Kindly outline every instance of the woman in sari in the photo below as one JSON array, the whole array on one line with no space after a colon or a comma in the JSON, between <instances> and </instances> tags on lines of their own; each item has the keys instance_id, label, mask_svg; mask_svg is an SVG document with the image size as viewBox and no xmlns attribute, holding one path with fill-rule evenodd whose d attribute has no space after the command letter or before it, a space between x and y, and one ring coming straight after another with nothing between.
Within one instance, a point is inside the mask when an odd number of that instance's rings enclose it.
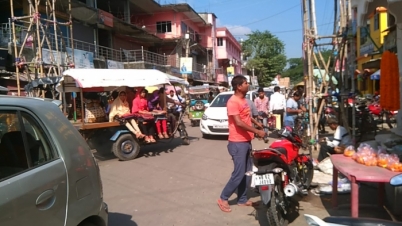
<instances>
[{"instance_id":1,"label":"woman in sari","mask_svg":"<svg viewBox=\"0 0 402 226\"><path fill-rule=\"evenodd\" d=\"M148 104L147 96L148 92L146 89L142 89L139 96L138 96L133 100L132 109L132 113L138 113L145 116L140 120L139 121L139 125L141 129L141 130L145 135L145 142L150 143L154 143L157 141L154 139L155 129L155 124L154 119L152 120L145 120L145 118L151 118L148 116L153 116L154 114L153 113L149 111Z\"/></svg>"},{"instance_id":2,"label":"woman in sari","mask_svg":"<svg viewBox=\"0 0 402 226\"><path fill-rule=\"evenodd\" d=\"M115 121L115 117L122 117L126 115L131 115L130 111L129 104L126 98L126 93L125 91L121 91L118 96L113 102L110 107L109 112L109 122L111 122ZM141 133L141 131L138 126L138 125L134 119L129 119L131 120L126 121L125 125L129 130L135 134L138 139L143 138L146 136L145 135Z\"/></svg>"}]
</instances>

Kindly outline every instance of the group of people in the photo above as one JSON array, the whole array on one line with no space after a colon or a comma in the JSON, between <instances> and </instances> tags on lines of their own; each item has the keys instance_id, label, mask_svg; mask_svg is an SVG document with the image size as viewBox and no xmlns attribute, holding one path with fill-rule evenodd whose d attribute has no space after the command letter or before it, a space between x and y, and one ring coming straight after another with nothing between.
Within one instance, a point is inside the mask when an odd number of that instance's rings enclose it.
<instances>
[{"instance_id":1,"label":"group of people","mask_svg":"<svg viewBox=\"0 0 402 226\"><path fill-rule=\"evenodd\" d=\"M227 105L229 133L228 142L228 151L232 158L234 165L234 169L229 180L223 189L217 203L222 212L232 212L228 200L236 190L237 192L237 206L254 206L253 202L248 200L247 193L248 188L251 183L251 177L246 176L246 172L251 171L253 165L250 153L252 149L251 142L255 134L263 138L266 134L261 125L253 119L253 115L270 114L277 114L284 115L283 126L288 126L293 127L298 114L307 111L303 105L302 100L303 93L299 90L294 92L292 96L287 100L284 95L280 93L279 87L274 87L274 94L271 95L271 100L266 97L263 89L258 90L259 96L255 99L254 103L245 98L249 88L249 85L245 77L240 75L234 77L231 82L235 94L228 100ZM346 145L350 143L351 139L345 128L339 125L336 120L332 119L328 121L329 127L335 131L334 140L326 139L321 148L318 159L320 161L330 154L342 153L337 147L340 145ZM257 123L257 127L252 125ZM251 113L254 111L258 113Z\"/></svg>"},{"instance_id":2,"label":"group of people","mask_svg":"<svg viewBox=\"0 0 402 226\"><path fill-rule=\"evenodd\" d=\"M177 91L176 96L172 89L168 95L165 94L165 88L161 87L159 90L155 90L150 96L146 88L140 88L136 90L127 87L125 91L121 91L112 99L108 110L109 122L113 122L121 118L128 118L125 122L126 127L139 139L143 139L147 143L155 143L156 141L154 136L156 133L159 139L167 139L173 134L168 134L167 121L168 119L170 121L173 127L176 125L177 117L181 110L181 103L185 102L184 98L180 96L180 90ZM139 116L134 120L133 115ZM166 111L167 108L169 112Z\"/></svg>"},{"instance_id":3,"label":"group of people","mask_svg":"<svg viewBox=\"0 0 402 226\"><path fill-rule=\"evenodd\" d=\"M255 98L254 102L248 100L249 105L251 109L253 117L258 118L262 120L265 127L267 127L268 119L270 115L274 114L280 116L281 127L286 126L294 127L296 119L299 113L305 112L306 110L301 101L301 98L303 94L301 90L295 91L286 101L286 97L280 91L280 87L275 85L274 89L274 93L269 98L266 96L263 88L258 88L258 97Z\"/></svg>"}]
</instances>

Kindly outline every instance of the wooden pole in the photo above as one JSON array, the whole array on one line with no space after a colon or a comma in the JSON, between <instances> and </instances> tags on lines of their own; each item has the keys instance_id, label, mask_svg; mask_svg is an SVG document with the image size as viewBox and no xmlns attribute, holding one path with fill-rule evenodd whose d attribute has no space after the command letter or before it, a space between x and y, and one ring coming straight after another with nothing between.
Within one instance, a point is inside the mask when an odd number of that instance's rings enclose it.
<instances>
[{"instance_id":1,"label":"wooden pole","mask_svg":"<svg viewBox=\"0 0 402 226\"><path fill-rule=\"evenodd\" d=\"M13 39L14 49L15 58L14 59L16 70L17 88L17 95L19 96L21 95L20 90L20 84L19 67L17 58L18 59L19 59L17 47L16 32L15 28L14 15L14 11L13 0L10 0L10 2L12 26Z\"/></svg>"},{"instance_id":2,"label":"wooden pole","mask_svg":"<svg viewBox=\"0 0 402 226\"><path fill-rule=\"evenodd\" d=\"M69 20L70 26L69 24L70 32L70 42L71 46L70 47L72 51L71 56L72 57L71 61L74 65L75 66L74 50L73 35L73 28L72 15L72 11L71 0L68 1L69 7Z\"/></svg>"}]
</instances>

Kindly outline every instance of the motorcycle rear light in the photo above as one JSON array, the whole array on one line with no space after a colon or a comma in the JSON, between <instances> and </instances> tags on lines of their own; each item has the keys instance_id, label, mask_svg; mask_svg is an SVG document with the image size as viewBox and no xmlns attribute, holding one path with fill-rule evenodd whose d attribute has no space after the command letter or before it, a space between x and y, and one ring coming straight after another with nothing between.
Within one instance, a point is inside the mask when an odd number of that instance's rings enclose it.
<instances>
[{"instance_id":1,"label":"motorcycle rear light","mask_svg":"<svg viewBox=\"0 0 402 226\"><path fill-rule=\"evenodd\" d=\"M265 185L263 186L261 186L261 190L265 191L268 190L269 186Z\"/></svg>"}]
</instances>

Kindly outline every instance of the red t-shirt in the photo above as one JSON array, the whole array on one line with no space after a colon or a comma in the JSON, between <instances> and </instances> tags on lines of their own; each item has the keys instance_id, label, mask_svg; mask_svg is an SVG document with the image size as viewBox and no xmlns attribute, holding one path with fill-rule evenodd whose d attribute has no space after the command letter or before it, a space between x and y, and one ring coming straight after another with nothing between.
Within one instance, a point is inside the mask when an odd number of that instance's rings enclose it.
<instances>
[{"instance_id":1,"label":"red t-shirt","mask_svg":"<svg viewBox=\"0 0 402 226\"><path fill-rule=\"evenodd\" d=\"M234 142L244 142L251 141L254 137L254 133L246 131L236 126L234 118L231 116L238 115L239 115L241 120L245 123L250 126L252 126L251 118L250 113L250 108L245 98L242 99L234 95L228 100L227 105L228 118L229 130L229 136L228 140Z\"/></svg>"},{"instance_id":2,"label":"red t-shirt","mask_svg":"<svg viewBox=\"0 0 402 226\"><path fill-rule=\"evenodd\" d=\"M138 96L139 97L136 97L133 101L132 108L132 112L130 113L138 113L140 111L149 111L148 107L148 103L147 99L143 98L142 98Z\"/></svg>"}]
</instances>

